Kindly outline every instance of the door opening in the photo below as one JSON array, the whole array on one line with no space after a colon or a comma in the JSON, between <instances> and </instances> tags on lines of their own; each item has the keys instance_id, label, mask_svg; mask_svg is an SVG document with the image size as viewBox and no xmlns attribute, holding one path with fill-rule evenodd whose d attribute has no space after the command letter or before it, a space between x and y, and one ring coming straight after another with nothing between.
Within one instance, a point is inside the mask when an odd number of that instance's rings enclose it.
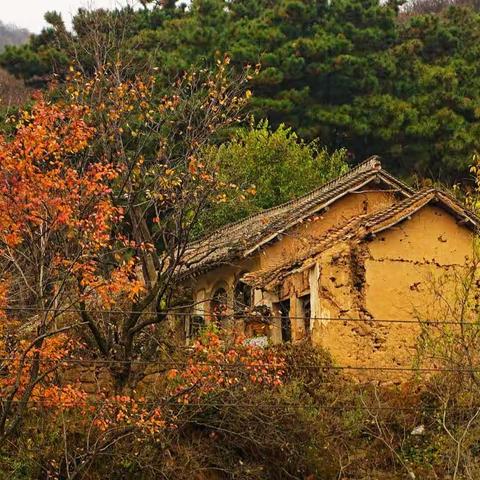
<instances>
[{"instance_id":1,"label":"door opening","mask_svg":"<svg viewBox=\"0 0 480 480\"><path fill-rule=\"evenodd\" d=\"M281 323L281 333L283 342L290 342L292 338L291 322L290 315L290 300L288 299L278 303L280 313Z\"/></svg>"}]
</instances>

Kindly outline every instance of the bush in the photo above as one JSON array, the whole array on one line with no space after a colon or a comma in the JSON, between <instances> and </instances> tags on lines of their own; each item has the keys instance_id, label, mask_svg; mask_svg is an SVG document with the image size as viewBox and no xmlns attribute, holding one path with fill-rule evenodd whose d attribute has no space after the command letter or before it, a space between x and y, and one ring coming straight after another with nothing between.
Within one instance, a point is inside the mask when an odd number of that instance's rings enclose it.
<instances>
[{"instance_id":1,"label":"bush","mask_svg":"<svg viewBox=\"0 0 480 480\"><path fill-rule=\"evenodd\" d=\"M264 354L284 361L281 385L248 380L248 370L226 371L224 378L233 382L217 382L217 387L205 389L201 395L169 404L163 411L166 427L153 431L120 436L108 444L112 429L96 436L86 425L94 421L97 411L80 415L72 410L53 415L41 408L30 409L20 436L1 446L0 479L35 480L85 478L95 480L110 478L126 480L148 480L154 478L182 480L279 480L287 478L316 480L353 479L357 480L450 479L463 480L479 478L480 429L477 416L478 392L467 377L449 372L442 372L422 383L413 381L391 386L358 383L351 375L345 375L336 370L327 352L308 343L281 345ZM166 398L168 381L151 388L157 399ZM124 419L112 424L119 429L125 426ZM203 373L210 378L213 370L205 369ZM225 344L227 356L232 345Z\"/></svg>"}]
</instances>

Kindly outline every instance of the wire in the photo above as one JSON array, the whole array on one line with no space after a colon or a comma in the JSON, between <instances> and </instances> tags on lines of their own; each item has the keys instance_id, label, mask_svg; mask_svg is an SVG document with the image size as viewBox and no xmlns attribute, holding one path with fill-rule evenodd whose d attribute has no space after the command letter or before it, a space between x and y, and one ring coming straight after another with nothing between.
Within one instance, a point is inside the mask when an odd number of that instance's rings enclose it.
<instances>
[{"instance_id":1,"label":"wire","mask_svg":"<svg viewBox=\"0 0 480 480\"><path fill-rule=\"evenodd\" d=\"M182 408L193 407L217 407L240 408L259 408L259 403L251 403L205 402L191 402L185 403L175 399L161 400L141 401L135 401L135 404L141 406L149 406L168 405L177 406ZM438 410L438 407L431 405L412 407L402 407L378 405L373 406L355 403L351 405L339 404L320 405L319 410L355 410L396 411L411 411L421 413ZM298 401L294 402L282 402L284 401L270 404L262 404L274 407L299 407L308 405L307 403ZM36 405L46 407L52 407L52 401L36 399L28 401L28 405ZM480 407L453 406L451 410L458 411L477 411ZM106 404L106 400L89 400L87 405L102 406ZM14 399L10 403L17 404L23 403L21 400ZM0 402L4 401L0 398Z\"/></svg>"},{"instance_id":2,"label":"wire","mask_svg":"<svg viewBox=\"0 0 480 480\"><path fill-rule=\"evenodd\" d=\"M196 362L182 361L140 360L115 360L67 358L55 360L26 358L24 363L36 362L52 364L82 364L101 365L106 366L114 364L127 365L155 365L167 367L213 366L228 370L250 369L261 368L265 366L272 366L284 371L288 366L276 362L262 361L256 365L254 360L251 364L241 363L210 362L200 361ZM477 368L464 368L406 367L396 366L392 367L384 366L327 365L317 365L300 364L291 366L294 369L317 370L346 370L369 371L395 371L425 373L447 372L470 373L480 373L480 366ZM6 357L0 357L0 361L18 361L18 358Z\"/></svg>"},{"instance_id":3,"label":"wire","mask_svg":"<svg viewBox=\"0 0 480 480\"><path fill-rule=\"evenodd\" d=\"M21 311L28 311L40 313L53 313L58 314L71 313L110 314L123 314L128 315L139 314L145 316L149 316L168 315L176 317L191 317L196 315L189 312L179 312L172 310L165 312L153 312L137 310L103 309L98 309L84 310L76 308L55 309L28 307L0 307L0 311L10 312ZM379 318L339 317L326 317L288 316L287 318L291 320L316 320L327 321L350 322L398 323L403 324L426 324L445 325L480 326L480 322L436 319L401 319ZM227 315L222 315L222 318L242 321L246 318L253 319L256 317L260 320L263 316L252 314L251 315L245 314L245 318L238 318L238 314L229 314ZM215 314L208 314L204 313L204 316L214 318ZM275 317L275 316L270 319L281 319L281 316Z\"/></svg>"}]
</instances>

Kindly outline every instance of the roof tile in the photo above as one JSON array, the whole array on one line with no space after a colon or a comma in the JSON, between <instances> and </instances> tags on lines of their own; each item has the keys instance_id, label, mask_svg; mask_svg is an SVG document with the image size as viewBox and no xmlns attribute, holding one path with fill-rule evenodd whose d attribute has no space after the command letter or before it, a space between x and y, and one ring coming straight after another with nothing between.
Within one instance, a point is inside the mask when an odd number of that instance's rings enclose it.
<instances>
[{"instance_id":1,"label":"roof tile","mask_svg":"<svg viewBox=\"0 0 480 480\"><path fill-rule=\"evenodd\" d=\"M272 240L278 234L290 228L352 190L356 189L378 177L392 186L407 197L412 195L415 191L382 169L381 163L377 157L371 157L345 174L325 184L303 196L267 210L260 212L245 219L223 227L204 238L191 243L187 248L183 261L179 271L180 276L186 276L201 272L250 254L262 245Z\"/></svg>"},{"instance_id":2,"label":"roof tile","mask_svg":"<svg viewBox=\"0 0 480 480\"><path fill-rule=\"evenodd\" d=\"M244 280L252 286L272 288L295 270L299 268L303 269L315 262L315 257L337 243L352 240L360 240L391 227L406 219L432 201L439 202L444 208L463 220L473 229L477 229L480 225L480 220L453 197L445 192L434 189L429 189L418 192L410 197L391 206L379 212L364 215L350 219L342 224L331 229L324 234L308 252L268 269L253 272L244 276Z\"/></svg>"}]
</instances>

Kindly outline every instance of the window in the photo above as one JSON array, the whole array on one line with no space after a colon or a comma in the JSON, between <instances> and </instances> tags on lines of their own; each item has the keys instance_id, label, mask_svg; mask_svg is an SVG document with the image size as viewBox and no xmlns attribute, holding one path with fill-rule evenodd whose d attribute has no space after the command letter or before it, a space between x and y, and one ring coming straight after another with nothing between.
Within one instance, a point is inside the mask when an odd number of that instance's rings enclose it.
<instances>
[{"instance_id":1,"label":"window","mask_svg":"<svg viewBox=\"0 0 480 480\"><path fill-rule=\"evenodd\" d=\"M221 323L225 321L227 317L227 291L223 288L217 288L213 294L210 306L210 311L214 321Z\"/></svg>"},{"instance_id":2,"label":"window","mask_svg":"<svg viewBox=\"0 0 480 480\"><path fill-rule=\"evenodd\" d=\"M190 319L189 325L188 338L194 338L198 337L205 325L205 321L203 317L200 315L192 315Z\"/></svg>"},{"instance_id":3,"label":"window","mask_svg":"<svg viewBox=\"0 0 480 480\"><path fill-rule=\"evenodd\" d=\"M241 318L244 314L247 309L252 306L252 290L250 286L239 280L235 287L234 294L234 312L235 318Z\"/></svg>"}]
</instances>

